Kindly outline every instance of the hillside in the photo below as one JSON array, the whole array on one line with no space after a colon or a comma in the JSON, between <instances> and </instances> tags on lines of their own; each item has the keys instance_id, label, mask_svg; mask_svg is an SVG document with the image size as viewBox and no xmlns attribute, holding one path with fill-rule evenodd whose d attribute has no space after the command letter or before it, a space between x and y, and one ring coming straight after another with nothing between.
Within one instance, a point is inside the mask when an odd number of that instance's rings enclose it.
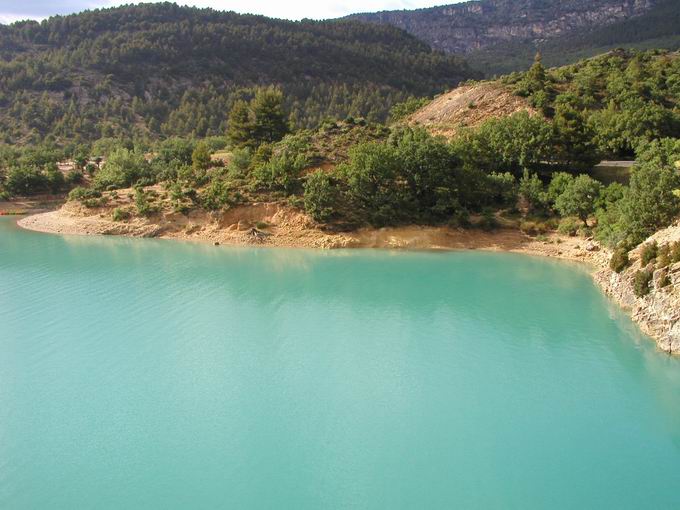
<instances>
[{"instance_id":1,"label":"hillside","mask_svg":"<svg viewBox=\"0 0 680 510\"><path fill-rule=\"evenodd\" d=\"M507 117L521 111L527 111L534 115L537 111L530 106L526 99L513 94L512 89L495 82L483 82L470 85L464 85L437 97L431 102L413 114L407 119L409 124L424 127L434 134L452 137L462 128L467 127L472 128L478 126L489 119Z\"/></svg>"},{"instance_id":2,"label":"hillside","mask_svg":"<svg viewBox=\"0 0 680 510\"><path fill-rule=\"evenodd\" d=\"M51 18L41 23L27 22L0 27L0 137L10 143L38 141L46 137L64 141L91 140L109 136L142 138L174 135L199 136L222 134L226 126L226 115L235 100L250 96L250 87L275 83L285 89L294 122L300 126L313 126L326 117L364 116L372 120L384 120L391 105L412 95L431 95L475 74L460 59L434 52L425 44L402 31L388 26L377 28L356 22L291 22L163 3L90 11L71 16Z\"/></svg>"},{"instance_id":3,"label":"hillside","mask_svg":"<svg viewBox=\"0 0 680 510\"><path fill-rule=\"evenodd\" d=\"M663 137L680 138L680 89L677 84L680 73L680 53L659 50L644 52L617 50L570 65L548 70L538 63L528 72L511 74L495 80L466 84L438 97L408 117L409 124L423 126L433 133L454 136L464 127L476 127L495 118L506 118L523 110L532 115L538 113L550 120L557 117L571 125L578 126L582 137L598 148L599 155L616 159L632 157L638 145Z\"/></svg>"},{"instance_id":4,"label":"hillside","mask_svg":"<svg viewBox=\"0 0 680 510\"><path fill-rule=\"evenodd\" d=\"M593 2L581 0L558 1L554 0L482 0L425 9L360 14L350 17L381 25L390 25L402 28L438 49L451 53L465 54L473 66L484 71L490 76L528 68L536 51L541 49L548 65L560 65L577 61L620 46L648 49L655 48L677 49L680 45L680 2L676 0L598 0Z\"/></svg>"}]
</instances>

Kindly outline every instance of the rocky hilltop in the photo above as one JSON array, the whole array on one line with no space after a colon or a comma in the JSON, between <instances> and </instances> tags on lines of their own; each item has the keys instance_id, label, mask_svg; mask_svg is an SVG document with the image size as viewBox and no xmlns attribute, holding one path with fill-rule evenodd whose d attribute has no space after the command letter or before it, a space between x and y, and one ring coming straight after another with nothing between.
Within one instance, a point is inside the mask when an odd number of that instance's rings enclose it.
<instances>
[{"instance_id":1,"label":"rocky hilltop","mask_svg":"<svg viewBox=\"0 0 680 510\"><path fill-rule=\"evenodd\" d=\"M432 45L436 49L451 53L467 53L510 41L521 40L537 41L560 36L579 29L601 27L642 15L652 9L656 4L655 0L568 0L564 1L550 0L479 0L463 3L409 11L389 11L353 15L352 18L379 24L387 24L401 28Z\"/></svg>"},{"instance_id":2,"label":"rocky hilltop","mask_svg":"<svg viewBox=\"0 0 680 510\"><path fill-rule=\"evenodd\" d=\"M410 125L423 127L435 135L441 135L451 139L462 128L468 127L472 128L477 126L489 119L506 117L522 111L527 111L531 115L537 114L536 110L530 106L527 100L514 94L511 89L498 82L482 82L469 85L460 86L438 97L411 115L407 120Z\"/></svg>"}]
</instances>

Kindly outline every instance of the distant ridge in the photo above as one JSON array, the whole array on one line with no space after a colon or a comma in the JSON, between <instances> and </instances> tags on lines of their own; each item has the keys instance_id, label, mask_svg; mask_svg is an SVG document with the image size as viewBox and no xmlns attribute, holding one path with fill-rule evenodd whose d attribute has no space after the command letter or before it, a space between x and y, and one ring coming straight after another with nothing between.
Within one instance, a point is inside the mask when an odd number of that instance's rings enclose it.
<instances>
[{"instance_id":1,"label":"distant ridge","mask_svg":"<svg viewBox=\"0 0 680 510\"><path fill-rule=\"evenodd\" d=\"M388 24L405 30L438 49L451 53L465 54L472 65L485 71L490 75L525 69L529 66L537 50L542 50L547 65L562 65L621 46L627 47L677 49L680 45L680 0L479 0L463 3L409 11L392 11L358 14L349 17L377 24Z\"/></svg>"}]
</instances>

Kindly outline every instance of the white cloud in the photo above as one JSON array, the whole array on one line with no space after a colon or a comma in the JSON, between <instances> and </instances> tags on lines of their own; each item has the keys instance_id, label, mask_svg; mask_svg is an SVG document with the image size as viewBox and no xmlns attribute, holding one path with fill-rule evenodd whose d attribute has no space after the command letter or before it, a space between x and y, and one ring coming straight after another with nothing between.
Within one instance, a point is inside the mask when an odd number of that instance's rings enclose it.
<instances>
[{"instance_id":1,"label":"white cloud","mask_svg":"<svg viewBox=\"0 0 680 510\"><path fill-rule=\"evenodd\" d=\"M272 17L292 19L300 19L304 18L323 19L339 17L353 13L400 9L411 9L436 5L447 2L428 0L296 0L291 1L253 0L178 0L179 3L203 7L211 7L218 10L228 10L243 13L261 14ZM22 2L15 0L0 0L0 22L7 23L22 19L40 19L57 14L68 14L91 8L115 6L130 2L123 0L29 0Z\"/></svg>"},{"instance_id":2,"label":"white cloud","mask_svg":"<svg viewBox=\"0 0 680 510\"><path fill-rule=\"evenodd\" d=\"M9 0L0 0L0 21L5 22L10 22L22 19L40 19L55 14L69 13L76 12L95 7L107 3L106 1L98 0L27 0L23 1Z\"/></svg>"}]
</instances>

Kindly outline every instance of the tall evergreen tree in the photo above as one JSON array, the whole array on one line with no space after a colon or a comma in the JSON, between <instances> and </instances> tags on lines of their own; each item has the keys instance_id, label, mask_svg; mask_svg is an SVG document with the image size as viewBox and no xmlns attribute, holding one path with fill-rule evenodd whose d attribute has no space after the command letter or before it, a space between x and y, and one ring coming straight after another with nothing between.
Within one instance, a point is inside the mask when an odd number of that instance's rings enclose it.
<instances>
[{"instance_id":1,"label":"tall evergreen tree","mask_svg":"<svg viewBox=\"0 0 680 510\"><path fill-rule=\"evenodd\" d=\"M199 142L196 146L192 154L192 166L194 170L200 170L198 171L206 170L210 167L211 161L211 154L208 145L204 142Z\"/></svg>"},{"instance_id":2,"label":"tall evergreen tree","mask_svg":"<svg viewBox=\"0 0 680 510\"><path fill-rule=\"evenodd\" d=\"M235 102L229 114L229 119L227 137L230 143L234 147L243 147L252 145L254 140L253 125L250 108L246 101L240 100Z\"/></svg>"},{"instance_id":3,"label":"tall evergreen tree","mask_svg":"<svg viewBox=\"0 0 680 510\"><path fill-rule=\"evenodd\" d=\"M289 131L289 123L288 116L284 107L284 96L280 88L270 87L259 89L250 104L250 109L254 120L253 131L254 137L258 144L275 142L281 140Z\"/></svg>"},{"instance_id":4,"label":"tall evergreen tree","mask_svg":"<svg viewBox=\"0 0 680 510\"><path fill-rule=\"evenodd\" d=\"M527 85L529 85L529 89L533 92L544 89L546 80L546 72L542 62L542 56L540 52L537 52L535 56L533 64L527 73L526 77Z\"/></svg>"}]
</instances>

